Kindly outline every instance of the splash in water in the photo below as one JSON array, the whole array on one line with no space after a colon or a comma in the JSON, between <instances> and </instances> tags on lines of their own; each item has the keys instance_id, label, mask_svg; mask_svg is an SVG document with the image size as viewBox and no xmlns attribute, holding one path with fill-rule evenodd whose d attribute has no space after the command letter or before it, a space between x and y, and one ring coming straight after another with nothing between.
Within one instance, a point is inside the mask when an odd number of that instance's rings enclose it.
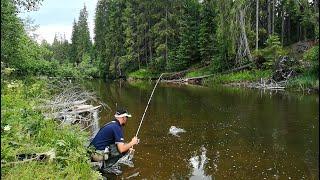
<instances>
[{"instance_id":1,"label":"splash in water","mask_svg":"<svg viewBox=\"0 0 320 180\"><path fill-rule=\"evenodd\" d=\"M184 129L175 127L176 126L171 126L169 130L169 134L171 134L177 137L181 137L177 134L180 133L186 132Z\"/></svg>"},{"instance_id":2,"label":"splash in water","mask_svg":"<svg viewBox=\"0 0 320 180\"><path fill-rule=\"evenodd\" d=\"M210 180L212 179L211 175L209 176L205 175L204 169L206 164L208 163L208 160L206 156L206 149L205 147L201 147L201 155L192 157L189 160L191 165L193 169L192 170L192 177L191 175L190 180L203 179Z\"/></svg>"}]
</instances>

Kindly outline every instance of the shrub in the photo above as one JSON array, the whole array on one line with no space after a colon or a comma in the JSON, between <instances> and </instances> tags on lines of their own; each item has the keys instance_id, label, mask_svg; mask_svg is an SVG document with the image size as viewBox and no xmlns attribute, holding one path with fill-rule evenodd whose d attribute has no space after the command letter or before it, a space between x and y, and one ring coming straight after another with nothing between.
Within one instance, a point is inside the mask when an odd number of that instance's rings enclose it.
<instances>
[{"instance_id":1,"label":"shrub","mask_svg":"<svg viewBox=\"0 0 320 180\"><path fill-rule=\"evenodd\" d=\"M312 72L318 75L319 73L319 46L315 46L313 47L304 53L303 58L306 62L307 61L311 62L312 66Z\"/></svg>"}]
</instances>

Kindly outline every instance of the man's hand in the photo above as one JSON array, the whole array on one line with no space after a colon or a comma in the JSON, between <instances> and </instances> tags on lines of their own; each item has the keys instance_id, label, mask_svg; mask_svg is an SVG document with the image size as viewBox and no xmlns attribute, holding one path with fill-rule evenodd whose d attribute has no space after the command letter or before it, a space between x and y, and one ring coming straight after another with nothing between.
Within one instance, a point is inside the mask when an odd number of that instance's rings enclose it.
<instances>
[{"instance_id":1,"label":"man's hand","mask_svg":"<svg viewBox=\"0 0 320 180\"><path fill-rule=\"evenodd\" d=\"M129 153L133 153L135 150L136 149L130 148L129 151Z\"/></svg>"},{"instance_id":2,"label":"man's hand","mask_svg":"<svg viewBox=\"0 0 320 180\"><path fill-rule=\"evenodd\" d=\"M138 144L140 140L136 137L133 137L131 141L132 146L133 145L137 145Z\"/></svg>"}]
</instances>

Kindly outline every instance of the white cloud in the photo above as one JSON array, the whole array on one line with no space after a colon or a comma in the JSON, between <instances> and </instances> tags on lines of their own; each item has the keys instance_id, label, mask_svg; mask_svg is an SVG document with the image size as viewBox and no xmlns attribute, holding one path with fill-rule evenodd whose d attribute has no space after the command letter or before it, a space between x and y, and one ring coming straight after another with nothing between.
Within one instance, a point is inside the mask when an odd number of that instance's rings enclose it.
<instances>
[{"instance_id":1,"label":"white cloud","mask_svg":"<svg viewBox=\"0 0 320 180\"><path fill-rule=\"evenodd\" d=\"M52 24L48 25L43 25L38 28L35 33L36 34L38 35L37 42L40 43L41 43L42 40L46 40L48 43L52 44L55 34L61 35L62 37L65 36L66 40L68 40L70 44L71 42L72 29L72 25L73 24L69 25ZM91 21L88 22L88 23L91 39L93 39L93 35L94 23Z\"/></svg>"},{"instance_id":2,"label":"white cloud","mask_svg":"<svg viewBox=\"0 0 320 180\"><path fill-rule=\"evenodd\" d=\"M66 39L70 42L72 31L72 26L66 25L52 24L50 25L43 25L39 27L40 28L36 30L36 34L38 34L37 42L39 42L40 43L43 39L47 41L48 43L52 43L54 39L54 37L56 33L62 35L62 36L65 35Z\"/></svg>"},{"instance_id":3,"label":"white cloud","mask_svg":"<svg viewBox=\"0 0 320 180\"><path fill-rule=\"evenodd\" d=\"M35 24L38 24L40 27L36 30L35 34L39 35L37 39L39 43L44 39L49 43L53 42L55 34L59 34L63 36L65 34L66 39L71 43L71 38L73 22L73 19L78 20L80 11L83 7L83 4L86 4L89 15L88 19L88 23L91 39L93 41L94 21L95 7L98 0L70 0L64 8L64 10L59 13L66 17L58 20L60 21L56 21L53 17L57 17L53 14L51 16L51 8L56 7L61 7L61 2L57 0L48 0L47 3L42 6L39 11L34 12L30 14L31 18L35 19ZM47 18L47 21L44 21L43 18ZM70 14L66 12L70 11ZM69 9L67 11L65 9ZM24 14L21 15L24 16Z\"/></svg>"}]
</instances>

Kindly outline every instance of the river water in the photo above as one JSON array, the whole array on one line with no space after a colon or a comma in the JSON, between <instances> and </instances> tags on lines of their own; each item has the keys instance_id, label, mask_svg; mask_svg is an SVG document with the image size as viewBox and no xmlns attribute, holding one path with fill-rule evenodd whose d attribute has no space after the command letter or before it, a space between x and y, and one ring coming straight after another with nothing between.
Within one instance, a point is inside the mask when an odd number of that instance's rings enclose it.
<instances>
[{"instance_id":1,"label":"river water","mask_svg":"<svg viewBox=\"0 0 320 180\"><path fill-rule=\"evenodd\" d=\"M209 88L205 87L167 84L160 83L155 92L139 133L140 144L135 146L134 167L122 167L123 173L119 176L105 175L109 178L114 179L319 179L319 98L318 94L305 95L301 93L292 93L281 91L269 91L224 87ZM121 82L105 83L97 80L85 83L89 90L94 91L101 101L111 107L112 111L106 108L100 112L100 127L112 119L117 106L126 107L133 117L129 119L124 129L125 140L129 141L135 135L155 82L137 82L133 83ZM169 133L171 125L186 131L175 136Z\"/></svg>"}]
</instances>

